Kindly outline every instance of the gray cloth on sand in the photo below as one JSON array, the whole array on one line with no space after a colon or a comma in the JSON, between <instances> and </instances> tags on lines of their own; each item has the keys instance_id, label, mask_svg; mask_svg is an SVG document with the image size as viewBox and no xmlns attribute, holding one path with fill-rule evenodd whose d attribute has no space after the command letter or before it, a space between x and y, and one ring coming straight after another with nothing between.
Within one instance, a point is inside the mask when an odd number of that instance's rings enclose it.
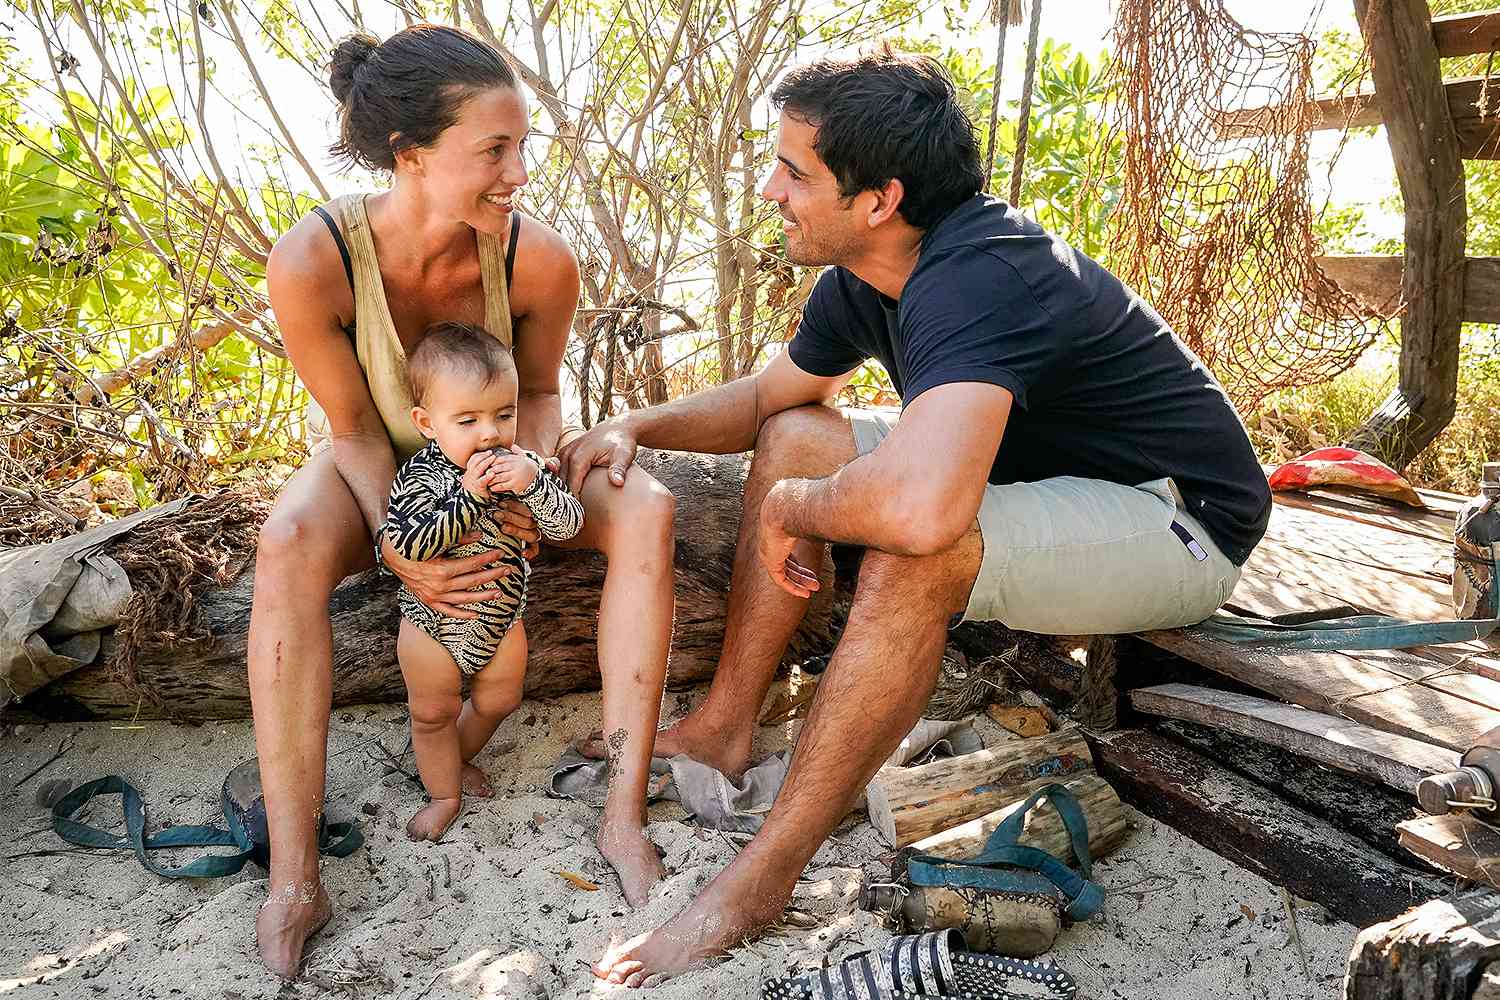
<instances>
[{"instance_id":1,"label":"gray cloth on sand","mask_svg":"<svg viewBox=\"0 0 1500 1000\"><path fill-rule=\"evenodd\" d=\"M185 498L145 510L46 544L25 546L0 552L0 706L4 706L93 661L100 652L104 630L117 624L133 592L122 566L103 552L107 544L143 523L181 510L190 498Z\"/></svg>"},{"instance_id":2,"label":"gray cloth on sand","mask_svg":"<svg viewBox=\"0 0 1500 1000\"><path fill-rule=\"evenodd\" d=\"M652 759L652 773L647 790L648 802L663 799L677 802L702 825L717 829L750 834L758 832L785 779L793 752L786 750L749 768L741 781L735 782L720 772L685 755ZM983 743L967 721L945 722L921 719L887 763L899 766L925 755L950 756L981 749ZM608 793L608 762L586 758L570 747L553 768L548 792L555 797L577 800L601 808Z\"/></svg>"}]
</instances>

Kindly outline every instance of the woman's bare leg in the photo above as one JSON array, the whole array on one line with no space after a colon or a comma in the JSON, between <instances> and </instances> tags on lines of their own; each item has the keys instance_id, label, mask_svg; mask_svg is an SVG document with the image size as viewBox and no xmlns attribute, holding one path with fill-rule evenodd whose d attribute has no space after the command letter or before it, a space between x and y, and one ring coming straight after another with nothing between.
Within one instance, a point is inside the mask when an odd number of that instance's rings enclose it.
<instances>
[{"instance_id":1,"label":"woman's bare leg","mask_svg":"<svg viewBox=\"0 0 1500 1000\"><path fill-rule=\"evenodd\" d=\"M598 837L598 848L618 873L626 900L632 906L642 905L665 872L655 847L645 835L645 800L652 748L659 717L671 639L674 601L673 561L675 500L670 492L641 469L633 467L623 488L611 484L604 469L593 470L583 484L580 497L586 509L585 528L569 547L595 548L607 557L608 567L600 602L598 653L603 683L602 730L609 760L609 788Z\"/></svg>"},{"instance_id":2,"label":"woman's bare leg","mask_svg":"<svg viewBox=\"0 0 1500 1000\"><path fill-rule=\"evenodd\" d=\"M324 797L327 730L332 688L332 640L328 600L335 586L347 575L369 567L373 560L369 533L355 502L326 449L312 457L287 483L260 532L247 656L258 760L265 797L272 858L267 899L257 918L257 938L262 959L270 970L286 979L295 977L306 940L331 918L332 908L318 875L317 831Z\"/></svg>"}]
</instances>

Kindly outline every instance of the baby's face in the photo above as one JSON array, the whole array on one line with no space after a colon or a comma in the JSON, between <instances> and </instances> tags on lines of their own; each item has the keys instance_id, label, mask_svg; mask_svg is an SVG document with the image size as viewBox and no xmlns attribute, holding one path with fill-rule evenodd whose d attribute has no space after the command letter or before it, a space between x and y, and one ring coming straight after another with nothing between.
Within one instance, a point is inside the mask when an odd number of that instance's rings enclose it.
<instances>
[{"instance_id":1,"label":"baby's face","mask_svg":"<svg viewBox=\"0 0 1500 1000\"><path fill-rule=\"evenodd\" d=\"M477 377L464 374L450 375L436 380L429 390L425 405L413 408L413 418L420 432L428 439L436 441L446 458L463 468L476 451L511 447L516 439L517 380L514 372L508 372L485 386Z\"/></svg>"}]
</instances>

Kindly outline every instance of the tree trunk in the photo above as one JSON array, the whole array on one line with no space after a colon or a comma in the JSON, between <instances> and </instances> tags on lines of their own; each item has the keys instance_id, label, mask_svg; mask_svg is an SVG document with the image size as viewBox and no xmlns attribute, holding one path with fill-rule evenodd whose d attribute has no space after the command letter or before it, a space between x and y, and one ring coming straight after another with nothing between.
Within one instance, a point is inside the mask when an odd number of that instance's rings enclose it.
<instances>
[{"instance_id":1,"label":"tree trunk","mask_svg":"<svg viewBox=\"0 0 1500 1000\"><path fill-rule=\"evenodd\" d=\"M109 640L99 661L62 678L26 699L25 710L51 718L144 718L227 719L251 715L245 661L254 576L252 562L231 584L200 597L199 610L214 639L146 655L137 666L143 692L128 686L103 666L111 652ZM722 642L726 602L735 551L747 462L744 456L711 456L642 451L638 464L674 492L677 499L675 567L676 614L668 684L680 687L712 676ZM544 697L600 687L596 646L597 610L607 560L598 553L570 552L544 547L533 569L525 618L530 646L526 695ZM394 651L399 619L394 578L368 572L348 578L335 590L330 603L334 643L333 705L405 700L405 691ZM834 638L830 614L832 586L814 597L810 614L788 649L788 663L828 648Z\"/></svg>"},{"instance_id":2,"label":"tree trunk","mask_svg":"<svg viewBox=\"0 0 1500 1000\"><path fill-rule=\"evenodd\" d=\"M1404 201L1405 243L1401 290L1403 305L1398 387L1347 443L1377 456L1396 469L1402 469L1445 428L1455 413L1460 329L1463 314L1466 192L1455 127L1448 108L1427 0L1355 0L1355 11L1370 49L1377 101L1385 124Z\"/></svg>"}]
</instances>

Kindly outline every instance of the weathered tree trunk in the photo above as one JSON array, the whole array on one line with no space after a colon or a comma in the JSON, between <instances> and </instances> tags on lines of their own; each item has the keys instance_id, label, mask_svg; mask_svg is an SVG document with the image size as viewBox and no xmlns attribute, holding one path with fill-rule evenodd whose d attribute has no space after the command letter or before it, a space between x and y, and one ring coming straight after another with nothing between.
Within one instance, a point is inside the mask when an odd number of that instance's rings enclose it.
<instances>
[{"instance_id":1,"label":"weathered tree trunk","mask_svg":"<svg viewBox=\"0 0 1500 1000\"><path fill-rule=\"evenodd\" d=\"M1486 891L1465 898L1432 900L1387 922L1368 927L1358 935L1348 961L1344 993L1346 1000L1479 1000L1500 995L1500 896Z\"/></svg>"},{"instance_id":2,"label":"weathered tree trunk","mask_svg":"<svg viewBox=\"0 0 1500 1000\"><path fill-rule=\"evenodd\" d=\"M1128 832L1128 813L1115 791L1107 781L1091 771L1060 783L1075 795L1087 821L1089 853L1094 860L1105 856L1123 843ZM1006 806L916 842L914 846L919 851L947 858L972 858L979 854L996 828L1020 807L1023 799L1019 799ZM1031 812L1017 844L1043 849L1070 864L1077 864L1070 835L1056 810L1046 805Z\"/></svg>"},{"instance_id":3,"label":"weathered tree trunk","mask_svg":"<svg viewBox=\"0 0 1500 1000\"><path fill-rule=\"evenodd\" d=\"M73 672L26 699L25 710L54 717L95 718L168 717L195 719L243 718L251 715L245 660L254 575L252 563L232 584L201 597L198 605L214 640L147 655L136 666L143 692L127 686L102 665L111 651L108 640L99 663ZM744 456L708 456L642 451L639 465L671 489L678 501L676 524L676 613L668 684L683 685L711 677L722 642L726 604L740 518L746 463ZM545 548L534 565L525 617L530 649L526 689L529 696L548 696L600 687L596 642L598 604L607 562L602 555ZM332 595L334 705L405 700L405 693L394 650L399 621L394 578L369 572L346 579ZM787 653L790 661L828 648L833 638L830 614L832 587L824 587Z\"/></svg>"},{"instance_id":4,"label":"weathered tree trunk","mask_svg":"<svg viewBox=\"0 0 1500 1000\"><path fill-rule=\"evenodd\" d=\"M1427 0L1355 0L1355 11L1370 48L1377 99L1386 128L1405 208L1405 244L1401 288L1403 306L1398 388L1349 440L1350 446L1372 453L1400 470L1446 427L1456 408L1459 333L1463 314L1466 192L1457 136L1447 103Z\"/></svg>"}]
</instances>

